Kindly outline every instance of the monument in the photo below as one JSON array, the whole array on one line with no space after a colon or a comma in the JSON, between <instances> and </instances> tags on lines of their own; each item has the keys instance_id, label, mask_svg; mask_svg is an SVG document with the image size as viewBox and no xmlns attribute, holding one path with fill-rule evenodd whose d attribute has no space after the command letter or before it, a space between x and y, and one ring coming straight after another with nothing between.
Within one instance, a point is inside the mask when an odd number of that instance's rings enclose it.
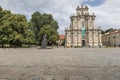
<instances>
[{"instance_id":1,"label":"monument","mask_svg":"<svg viewBox=\"0 0 120 80\"><path fill-rule=\"evenodd\" d=\"M46 33L43 37L42 44L41 42L42 46L41 48L46 48L47 46L47 38L46 40L47 37Z\"/></svg>"}]
</instances>

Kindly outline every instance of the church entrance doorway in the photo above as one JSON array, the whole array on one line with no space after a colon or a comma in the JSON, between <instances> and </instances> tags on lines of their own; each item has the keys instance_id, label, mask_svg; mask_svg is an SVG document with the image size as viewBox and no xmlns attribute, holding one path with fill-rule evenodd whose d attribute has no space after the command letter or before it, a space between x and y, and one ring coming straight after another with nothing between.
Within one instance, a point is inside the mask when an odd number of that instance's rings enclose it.
<instances>
[{"instance_id":1,"label":"church entrance doorway","mask_svg":"<svg viewBox=\"0 0 120 80\"><path fill-rule=\"evenodd\" d=\"M82 40L82 46L85 46L85 40Z\"/></svg>"}]
</instances>

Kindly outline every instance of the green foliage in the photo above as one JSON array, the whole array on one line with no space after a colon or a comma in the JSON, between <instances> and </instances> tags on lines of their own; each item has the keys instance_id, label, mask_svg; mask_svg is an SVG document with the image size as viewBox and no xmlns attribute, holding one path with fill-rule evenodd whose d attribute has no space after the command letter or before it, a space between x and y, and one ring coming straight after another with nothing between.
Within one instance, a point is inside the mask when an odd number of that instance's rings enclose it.
<instances>
[{"instance_id":1,"label":"green foliage","mask_svg":"<svg viewBox=\"0 0 120 80\"><path fill-rule=\"evenodd\" d=\"M2 45L3 47L4 44L8 44L10 40L11 36L10 35L12 32L11 25L10 27L10 22L7 20L10 15L11 17L11 12L6 10L2 10L2 7L0 10L0 42Z\"/></svg>"},{"instance_id":2,"label":"green foliage","mask_svg":"<svg viewBox=\"0 0 120 80\"><path fill-rule=\"evenodd\" d=\"M11 46L12 48L12 46L17 47L21 47L23 45L28 44L26 45L30 44L29 45L38 43L40 44L43 38L43 35L46 34L47 36L48 43L55 43L58 38L58 34L57 29L59 28L58 23L56 20L54 20L53 16L50 14L42 14L38 12L33 13L30 22L28 22L25 16L20 14L14 14L9 11L10 10L3 10L0 6L0 46L1 44L3 48L6 44Z\"/></svg>"},{"instance_id":3,"label":"green foliage","mask_svg":"<svg viewBox=\"0 0 120 80\"><path fill-rule=\"evenodd\" d=\"M55 35L50 36L49 39L49 43L51 43L55 44L58 39L58 36L54 34Z\"/></svg>"},{"instance_id":4,"label":"green foliage","mask_svg":"<svg viewBox=\"0 0 120 80\"><path fill-rule=\"evenodd\" d=\"M51 25L45 25L47 26L43 26L40 31L39 34L39 41L42 41L44 35L46 34L47 35L47 39L48 43L56 43L56 42L58 39L58 33L55 32L51 27Z\"/></svg>"},{"instance_id":5,"label":"green foliage","mask_svg":"<svg viewBox=\"0 0 120 80\"><path fill-rule=\"evenodd\" d=\"M19 47L23 45L21 44L26 44L31 43L35 40L32 39L34 39L34 35L30 29L29 24L25 16L20 14L13 14L9 11L8 10L4 10L0 9L0 45L1 43L3 47L4 45L9 44L10 46L14 46Z\"/></svg>"},{"instance_id":6,"label":"green foliage","mask_svg":"<svg viewBox=\"0 0 120 80\"><path fill-rule=\"evenodd\" d=\"M115 29L111 28L108 28L110 29L105 30L105 33L109 32Z\"/></svg>"},{"instance_id":7,"label":"green foliage","mask_svg":"<svg viewBox=\"0 0 120 80\"><path fill-rule=\"evenodd\" d=\"M0 5L0 11L2 11L2 7Z\"/></svg>"},{"instance_id":8,"label":"green foliage","mask_svg":"<svg viewBox=\"0 0 120 80\"><path fill-rule=\"evenodd\" d=\"M30 21L33 27L34 32L35 36L35 40L40 44L42 40L44 34L48 35L47 36L48 44L50 41L55 43L58 38L57 35L58 37L57 29L59 28L58 23L56 20L54 20L53 16L50 14L42 14L38 12L36 12L32 14L32 17ZM52 41L53 40L50 40L54 38L48 39L51 37L49 36L54 36L55 39Z\"/></svg>"},{"instance_id":9,"label":"green foliage","mask_svg":"<svg viewBox=\"0 0 120 80\"><path fill-rule=\"evenodd\" d=\"M51 25L54 30L57 31L58 27L59 29L58 22L55 20L51 22Z\"/></svg>"}]
</instances>

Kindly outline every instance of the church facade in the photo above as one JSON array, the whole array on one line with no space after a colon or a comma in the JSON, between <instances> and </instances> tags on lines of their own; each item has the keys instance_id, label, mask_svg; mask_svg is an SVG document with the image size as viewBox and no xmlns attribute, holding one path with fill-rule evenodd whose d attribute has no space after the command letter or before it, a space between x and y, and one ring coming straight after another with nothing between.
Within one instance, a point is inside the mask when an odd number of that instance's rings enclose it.
<instances>
[{"instance_id":1,"label":"church facade","mask_svg":"<svg viewBox=\"0 0 120 80\"><path fill-rule=\"evenodd\" d=\"M95 19L96 17L94 13L91 15L89 13L89 8L86 6L82 7L84 6L79 7L79 5L76 9L76 14L71 16L70 19L71 22L69 27L67 28L65 28L65 45L68 46L74 47L77 46L87 46L91 47L89 46L93 47L98 46L102 46L101 39L101 30L99 26L98 29L95 25Z\"/></svg>"}]
</instances>

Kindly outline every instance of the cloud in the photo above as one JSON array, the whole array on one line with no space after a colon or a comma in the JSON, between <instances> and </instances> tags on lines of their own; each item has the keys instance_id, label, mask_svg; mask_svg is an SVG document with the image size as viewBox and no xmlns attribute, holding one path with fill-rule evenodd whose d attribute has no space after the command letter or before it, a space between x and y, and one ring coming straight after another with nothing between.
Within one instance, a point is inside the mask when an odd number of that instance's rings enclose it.
<instances>
[{"instance_id":1,"label":"cloud","mask_svg":"<svg viewBox=\"0 0 120 80\"><path fill-rule=\"evenodd\" d=\"M104 0L82 0L81 4L83 5L87 4L94 7L97 6L98 6L104 3L106 1Z\"/></svg>"},{"instance_id":2,"label":"cloud","mask_svg":"<svg viewBox=\"0 0 120 80\"><path fill-rule=\"evenodd\" d=\"M14 13L18 13L26 15L29 20L31 18L31 14L36 11L38 11L42 13L49 13L53 14L54 18L57 20L58 20L60 26L60 30L58 31L62 31L65 26L67 26L65 27L69 26L69 20L70 14L74 12L76 7L76 3L78 3L77 1L61 0L59 1L55 0L49 1L51 0L35 0L37 1L29 0L21 0L23 1L19 0L0 0L1 3L0 4L4 9L6 9L10 10Z\"/></svg>"},{"instance_id":3,"label":"cloud","mask_svg":"<svg viewBox=\"0 0 120 80\"><path fill-rule=\"evenodd\" d=\"M119 16L120 11L119 7L120 5L120 1L118 0L117 1L111 0L106 0L106 2L100 6L96 7L92 7L88 6L90 7L90 12L93 12L94 11L96 15L96 23L97 27L99 25L103 28L101 29L105 29L103 30L113 27L114 28L118 28L116 29L120 28L120 17L119 19L120 15Z\"/></svg>"},{"instance_id":4,"label":"cloud","mask_svg":"<svg viewBox=\"0 0 120 80\"><path fill-rule=\"evenodd\" d=\"M29 19L31 18L31 14L36 11L38 11L42 13L51 13L54 17L59 23L60 29L58 30L60 34L61 33L65 33L64 32L65 27L69 27L70 21L69 17L70 17L72 13L75 13L76 7L81 3L83 3L81 2L85 0L60 0L61 1L53 0L0 0L0 5L3 9L7 9L12 11L14 13L27 15L25 16ZM102 29L106 29L110 27L116 28L120 28L120 24L119 21L120 21L119 17L120 9L119 10L120 1L118 0L114 1L116 0L106 0L105 2L100 4L101 5L96 4L96 6L92 6L89 4L85 4L89 6L90 13L95 12L96 16L96 26L101 26ZM91 4L93 4L92 2L99 1L97 0L89 0L91 1ZM89 1L87 0L86 0L85 1ZM99 0L100 1L102 0Z\"/></svg>"}]
</instances>

